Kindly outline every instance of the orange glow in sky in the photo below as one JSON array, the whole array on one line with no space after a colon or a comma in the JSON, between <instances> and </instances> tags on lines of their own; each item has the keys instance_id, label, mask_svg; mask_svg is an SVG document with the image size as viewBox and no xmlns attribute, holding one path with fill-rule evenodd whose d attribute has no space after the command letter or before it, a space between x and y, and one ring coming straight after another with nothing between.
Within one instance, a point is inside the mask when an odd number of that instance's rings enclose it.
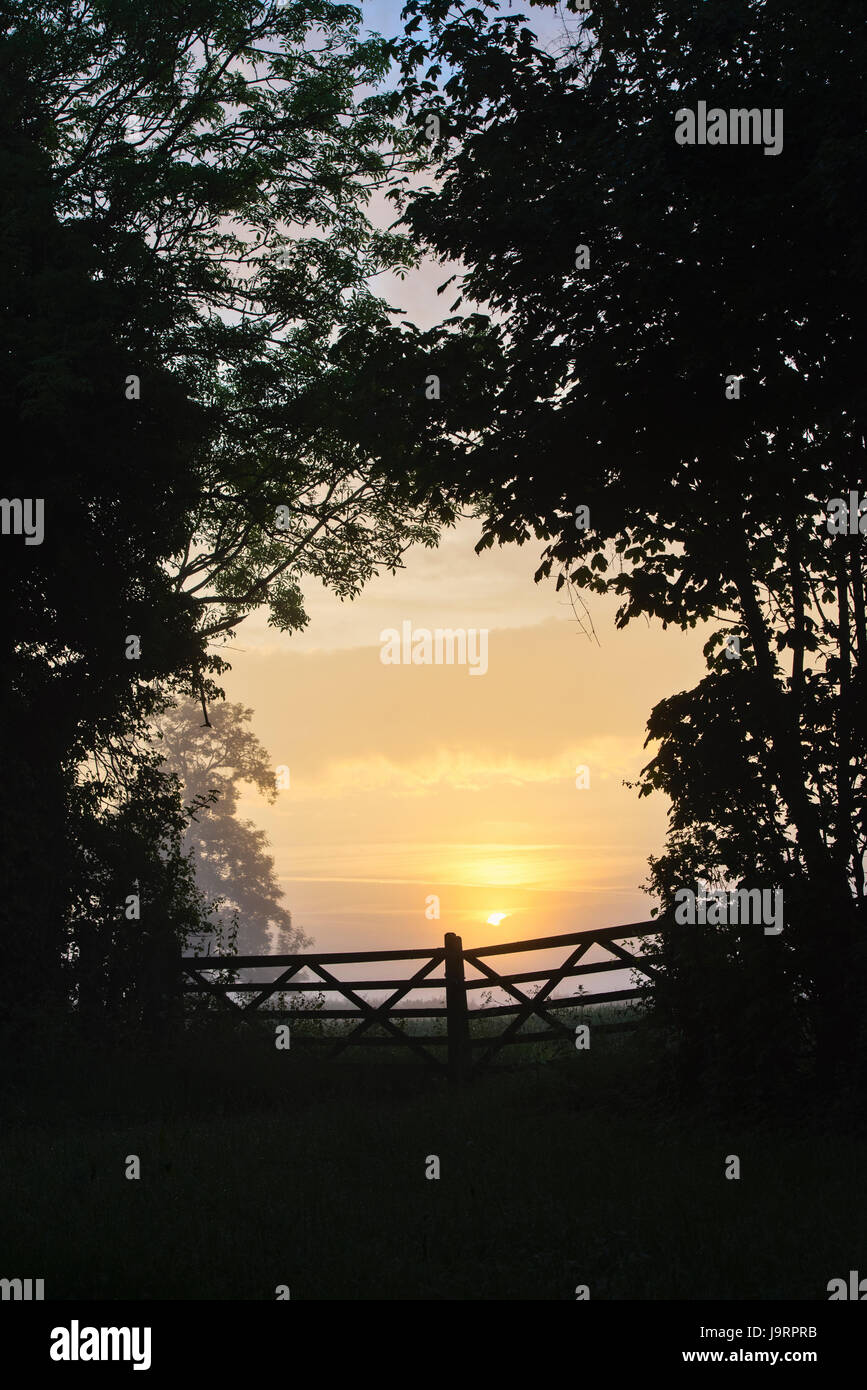
<instances>
[{"instance_id":1,"label":"orange glow in sky","mask_svg":"<svg viewBox=\"0 0 867 1390\"><path fill-rule=\"evenodd\" d=\"M300 633L281 635L254 614L225 654L233 669L222 678L227 698L254 710L251 726L275 764L291 769L290 785L271 802L247 787L238 812L267 834L286 905L321 950L427 948L454 930L472 941L525 939L647 919L653 902L642 891L649 856L662 850L668 805L662 796L641 799L623 783L636 777L652 754L644 745L646 721L654 704L702 678L704 634L636 624L615 630L616 601L592 599L592 615L599 643L587 641L553 583L533 584L538 557L529 545L474 553L479 524L466 520L445 534L439 548L408 553L403 570L374 579L356 601L342 603L320 587L307 594L310 625ZM425 628L488 629L488 670L474 678L460 665L392 665L380 661L380 633L406 622ZM578 764L589 768L589 787L575 785Z\"/></svg>"}]
</instances>

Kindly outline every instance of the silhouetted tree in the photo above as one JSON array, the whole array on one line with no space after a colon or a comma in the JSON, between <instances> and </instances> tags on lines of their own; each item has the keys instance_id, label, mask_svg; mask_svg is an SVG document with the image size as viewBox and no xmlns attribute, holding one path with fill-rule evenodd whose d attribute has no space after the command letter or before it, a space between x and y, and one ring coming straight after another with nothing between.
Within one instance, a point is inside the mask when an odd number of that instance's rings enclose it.
<instances>
[{"instance_id":1,"label":"silhouetted tree","mask_svg":"<svg viewBox=\"0 0 867 1390\"><path fill-rule=\"evenodd\" d=\"M289 7L275 0L205 0L166 7L154 0L136 4L6 0L0 68L0 285L6 502L44 501L44 538L30 546L19 533L0 536L0 867L5 887L0 913L0 1011L38 1019L49 996L63 1006L81 934L108 933L118 899L94 902L137 814L143 843L159 844L140 786L154 785L145 732L161 701L182 693L213 697L223 663L211 647L254 607L269 602L271 621L285 630L304 625L299 579L307 571L345 595L383 566L395 567L412 539L432 541L449 505L430 506L405 477L395 482L368 452L349 411L332 408L350 368L333 369L329 354L342 333L388 322L385 308L367 287L370 277L413 259L408 240L373 229L365 205L412 157L414 140L395 118L397 99L374 91L389 66L388 45L359 35L357 11L319 0ZM178 921L187 916L185 889L178 879Z\"/></svg>"},{"instance_id":2,"label":"silhouetted tree","mask_svg":"<svg viewBox=\"0 0 867 1390\"><path fill-rule=\"evenodd\" d=\"M322 0L287 6L280 0L209 0L166 8L157 0L81 4L70 34L68 5L59 0L7 5L16 22L5 43L9 77L40 114L30 134L50 168L53 209L90 246L94 272L125 294L128 371L141 374L141 410L152 397L146 366L156 355L201 407L209 425L186 529L167 567L175 592L188 595L206 638L226 634L251 609L268 603L275 626L291 630L306 622L298 577L311 572L342 595L354 593L381 567L395 567L409 542L434 539L440 514L428 504L408 505L405 481L396 482L364 451L348 413L334 409L342 380L331 380L327 353L338 335L388 323L387 306L368 288L371 278L388 270L403 271L416 257L408 238L376 229L365 205L415 162L415 134L396 119L400 98L380 89L392 50L377 36L361 37L358 11Z\"/></svg>"},{"instance_id":3,"label":"silhouetted tree","mask_svg":"<svg viewBox=\"0 0 867 1390\"><path fill-rule=\"evenodd\" d=\"M18 90L6 66L0 78L0 158L3 246L0 268L3 349L0 382L7 460L3 482L12 521L24 501L44 506L41 537L10 533L0 536L0 868L5 886L0 912L3 960L0 1003L34 1017L66 996L65 962L74 946L74 918L86 890L90 862L80 851L93 820L122 806L137 774L117 760L159 704L158 683L202 684L211 664L189 599L175 593L164 566L189 526L188 508L196 493L196 452L208 439L204 414L148 348L136 360L150 381L149 398L138 405L125 400L124 386L129 360L123 340L129 306L124 286L101 274L90 242L79 226L59 221L54 209L50 161L34 139L41 119L39 93Z\"/></svg>"},{"instance_id":4,"label":"silhouetted tree","mask_svg":"<svg viewBox=\"0 0 867 1390\"><path fill-rule=\"evenodd\" d=\"M127 1039L143 1028L160 1037L180 1018L181 948L201 932L211 907L197 884L184 837L189 818L179 800L177 779L166 775L157 756L127 755L124 794L117 804L107 806L102 799L92 815L79 817L74 823L82 866L72 910L71 938L75 945L69 971L78 1016L85 1034L98 1039Z\"/></svg>"},{"instance_id":5,"label":"silhouetted tree","mask_svg":"<svg viewBox=\"0 0 867 1390\"><path fill-rule=\"evenodd\" d=\"M503 362L453 473L437 470L437 484L485 501L484 545L538 535L549 542L540 574L623 598L618 623L649 616L685 627L714 622L706 681L654 711L650 731L663 745L643 785L664 787L674 802L672 850L654 874L663 897L700 852L705 877L766 873L786 886L791 988L809 995L824 1080L846 1077L863 1036L867 729L863 716L867 653L863 533L831 535L826 526L829 500L867 492L864 452L864 257L858 210L864 195L864 30L858 6L846 0L828 13L802 0L736 0L720 8L679 0L594 6L559 52L542 50L522 21L485 3L467 9L438 0L410 0L403 54L406 98L415 117L438 114L442 131L431 152L436 184L404 194L405 223L436 255L464 262L459 295L492 309L498 322ZM701 102L724 109L782 109L783 151L768 157L761 147L681 145L675 140L676 112ZM741 653L729 661L722 645L732 636Z\"/></svg>"}]
</instances>

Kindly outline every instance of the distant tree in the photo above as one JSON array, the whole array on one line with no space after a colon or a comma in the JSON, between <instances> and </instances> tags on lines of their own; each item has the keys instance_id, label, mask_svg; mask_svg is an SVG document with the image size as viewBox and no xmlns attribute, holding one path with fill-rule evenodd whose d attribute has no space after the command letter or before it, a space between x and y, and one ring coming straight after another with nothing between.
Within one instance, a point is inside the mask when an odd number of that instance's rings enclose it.
<instances>
[{"instance_id":1,"label":"distant tree","mask_svg":"<svg viewBox=\"0 0 867 1390\"><path fill-rule=\"evenodd\" d=\"M227 932L237 920L237 944L242 953L286 954L312 944L284 906L265 832L238 816L238 799L243 784L254 786L271 802L277 797L274 768L264 747L248 727L253 711L235 703L212 704L209 711L210 727L204 724L201 707L188 702L165 712L159 719L156 745L165 759L166 769L178 775L185 804L200 803L185 831L183 846L192 857L197 885L213 909L212 917Z\"/></svg>"}]
</instances>

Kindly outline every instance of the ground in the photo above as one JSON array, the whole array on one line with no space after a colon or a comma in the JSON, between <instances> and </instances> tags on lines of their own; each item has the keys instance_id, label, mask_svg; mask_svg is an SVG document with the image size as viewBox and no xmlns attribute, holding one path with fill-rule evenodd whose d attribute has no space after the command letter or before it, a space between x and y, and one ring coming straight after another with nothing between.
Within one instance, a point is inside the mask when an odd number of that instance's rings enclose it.
<instances>
[{"instance_id":1,"label":"ground","mask_svg":"<svg viewBox=\"0 0 867 1390\"><path fill-rule=\"evenodd\" d=\"M867 1259L867 1208L857 1198L867 1157L867 1138L802 1119L730 1118L675 1106L658 1058L643 1046L641 1035L616 1035L581 1054L566 1044L553 1053L512 1051L505 1066L457 1089L424 1071L410 1054L398 1062L385 1048L334 1064L312 1059L299 1045L280 1053L266 1037L222 1033L193 1037L161 1057L67 1050L44 1062L40 1077L4 1091L0 1170L4 1175L1 1275L45 1278L47 1298L274 1300L284 1284L293 1300L575 1300L578 1285L587 1285L591 1299L827 1299L827 1284ZM141 1179L124 1176L131 1154L140 1158ZM732 1154L740 1157L740 1179L724 1176ZM440 1179L425 1178L431 1155L439 1157Z\"/></svg>"}]
</instances>

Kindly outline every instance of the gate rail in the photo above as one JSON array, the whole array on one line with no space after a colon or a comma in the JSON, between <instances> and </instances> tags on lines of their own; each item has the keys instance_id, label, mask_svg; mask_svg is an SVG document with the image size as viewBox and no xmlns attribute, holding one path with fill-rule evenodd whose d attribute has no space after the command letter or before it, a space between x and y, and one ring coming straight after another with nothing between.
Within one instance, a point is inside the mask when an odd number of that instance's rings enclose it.
<instances>
[{"instance_id":1,"label":"gate rail","mask_svg":"<svg viewBox=\"0 0 867 1390\"><path fill-rule=\"evenodd\" d=\"M425 950L310 953L288 955L180 957L184 994L216 996L243 1019L251 1017L358 1020L357 1026L341 1035L305 1036L305 1042L330 1044L332 1058L354 1045L407 1046L429 1065L458 1079L490 1063L505 1045L574 1037L572 1031L556 1015L556 1011L591 1004L626 1001L640 996L639 987L552 998L553 990L566 979L628 968L652 979L654 967L621 943L658 935L663 924L658 920L467 949L455 933L446 932L443 946ZM489 957L574 946L559 966L504 975L486 962ZM399 979L340 980L328 966L393 961L422 961L412 976ZM350 1008L282 1008L275 1011L261 1008L277 993L338 993L350 1004ZM470 1009L467 996L475 990L496 988L506 991L518 1002ZM440 1018L447 1022L444 1034L417 1035L402 1030L395 1019ZM414 991L445 987L445 1005L393 1007ZM472 1037L472 1021L510 1014L512 1018L501 1034ZM285 967L275 979L265 982L233 979L238 971ZM362 997L360 990L391 990L389 997L378 1005ZM610 953L607 960L587 962L583 959L594 945ZM523 1026L533 1015L547 1025L544 1031L521 1032ZM627 1029L635 1024L600 1021L595 1028ZM447 1045L447 1066L428 1049ZM528 994L517 986L541 982L535 994ZM318 977L310 981L296 978L305 969ZM369 1036L375 1026L385 1030L386 1037ZM478 978L466 979L466 965L478 972ZM216 971L230 977L217 981L206 977ZM252 995L244 1003L231 996ZM443 974L433 974L442 965Z\"/></svg>"}]
</instances>

